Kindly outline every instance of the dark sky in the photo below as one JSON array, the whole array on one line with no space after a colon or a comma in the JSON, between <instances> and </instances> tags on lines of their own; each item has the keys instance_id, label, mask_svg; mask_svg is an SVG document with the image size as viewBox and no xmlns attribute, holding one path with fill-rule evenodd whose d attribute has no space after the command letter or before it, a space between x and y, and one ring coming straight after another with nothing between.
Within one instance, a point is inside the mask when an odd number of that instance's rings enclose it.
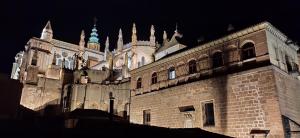
<instances>
[{"instance_id":1,"label":"dark sky","mask_svg":"<svg viewBox=\"0 0 300 138\"><path fill-rule=\"evenodd\" d=\"M0 8L1 22L0 26L1 64L0 72L10 74L11 69L15 54L24 49L24 46L29 39L34 36L39 37L42 29L48 20L51 20L52 26L54 33L54 38L65 41L77 44L79 40L80 32L83 28L86 32L86 35L89 36L93 23L93 17L98 17L98 28L101 44L103 47L106 36L109 35L111 40L110 49L114 49L119 28L122 27L124 40L126 43L130 41L132 21L137 23L138 39L149 39L150 24L154 24L156 28L156 35L159 41L161 41L162 33L163 29L167 30L170 37L175 29L176 22L178 22L179 30L183 33L186 43L190 46L195 45L197 38L204 36L206 40L221 36L226 32L228 24L233 24L236 30L264 21L268 21L287 35L293 40L300 41L300 3L296 0L267 1L259 0L240 1L228 0L211 0L207 1L201 0L109 0L99 0L95 1L83 0L74 0L70 1L60 0L38 0L34 1L16 0L5 1L0 1Z\"/></svg>"}]
</instances>

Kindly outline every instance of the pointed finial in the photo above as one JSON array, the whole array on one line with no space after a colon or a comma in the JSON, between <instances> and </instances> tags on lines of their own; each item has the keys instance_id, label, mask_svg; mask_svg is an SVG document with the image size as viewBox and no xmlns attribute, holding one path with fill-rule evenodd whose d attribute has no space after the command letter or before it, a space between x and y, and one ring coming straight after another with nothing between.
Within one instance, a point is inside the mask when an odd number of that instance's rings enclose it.
<instances>
[{"instance_id":1,"label":"pointed finial","mask_svg":"<svg viewBox=\"0 0 300 138\"><path fill-rule=\"evenodd\" d=\"M80 38L83 39L85 38L85 33L83 29L81 32Z\"/></svg>"},{"instance_id":2,"label":"pointed finial","mask_svg":"<svg viewBox=\"0 0 300 138\"><path fill-rule=\"evenodd\" d=\"M122 31L120 27L118 38L117 45L117 51L120 53L122 51L123 47L123 42Z\"/></svg>"},{"instance_id":3,"label":"pointed finial","mask_svg":"<svg viewBox=\"0 0 300 138\"><path fill-rule=\"evenodd\" d=\"M154 25L151 25L150 36L150 46L155 46L156 45L155 40L156 42L155 37L155 33L154 35L155 32Z\"/></svg>"},{"instance_id":4,"label":"pointed finial","mask_svg":"<svg viewBox=\"0 0 300 138\"><path fill-rule=\"evenodd\" d=\"M118 37L121 38L122 36L122 31L120 27L119 32L119 33Z\"/></svg>"},{"instance_id":5,"label":"pointed finial","mask_svg":"<svg viewBox=\"0 0 300 138\"><path fill-rule=\"evenodd\" d=\"M167 33L164 29L163 34L163 40L167 40Z\"/></svg>"},{"instance_id":6,"label":"pointed finial","mask_svg":"<svg viewBox=\"0 0 300 138\"><path fill-rule=\"evenodd\" d=\"M79 45L80 49L80 50L84 50L85 42L85 33L83 29L81 32Z\"/></svg>"},{"instance_id":7,"label":"pointed finial","mask_svg":"<svg viewBox=\"0 0 300 138\"><path fill-rule=\"evenodd\" d=\"M48 41L51 41L53 37L53 33L50 21L49 20L44 28L43 27L42 33L40 38Z\"/></svg>"},{"instance_id":8,"label":"pointed finial","mask_svg":"<svg viewBox=\"0 0 300 138\"><path fill-rule=\"evenodd\" d=\"M136 32L136 27L135 23L133 23L132 34L132 45L136 45L137 43L137 34L136 36L137 30Z\"/></svg>"},{"instance_id":9,"label":"pointed finial","mask_svg":"<svg viewBox=\"0 0 300 138\"><path fill-rule=\"evenodd\" d=\"M44 28L47 29L52 30L52 29L51 25L50 20L49 20Z\"/></svg>"},{"instance_id":10,"label":"pointed finial","mask_svg":"<svg viewBox=\"0 0 300 138\"><path fill-rule=\"evenodd\" d=\"M132 33L135 34L136 34L136 26L134 22L133 24Z\"/></svg>"},{"instance_id":11,"label":"pointed finial","mask_svg":"<svg viewBox=\"0 0 300 138\"><path fill-rule=\"evenodd\" d=\"M154 36L155 31L154 26L155 25L151 25L151 36Z\"/></svg>"},{"instance_id":12,"label":"pointed finial","mask_svg":"<svg viewBox=\"0 0 300 138\"><path fill-rule=\"evenodd\" d=\"M107 50L109 47L109 36L107 36L105 44L105 49Z\"/></svg>"}]
</instances>

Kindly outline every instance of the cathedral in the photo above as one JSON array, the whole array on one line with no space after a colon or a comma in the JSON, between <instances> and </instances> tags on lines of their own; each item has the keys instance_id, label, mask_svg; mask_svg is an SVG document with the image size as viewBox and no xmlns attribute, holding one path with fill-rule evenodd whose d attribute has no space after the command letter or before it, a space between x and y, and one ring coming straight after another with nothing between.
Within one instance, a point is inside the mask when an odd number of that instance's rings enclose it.
<instances>
[{"instance_id":1,"label":"cathedral","mask_svg":"<svg viewBox=\"0 0 300 138\"><path fill-rule=\"evenodd\" d=\"M148 40L138 40L138 26L133 22L132 29L131 42L123 43L122 28L119 32L115 51L109 51L109 37L106 38L104 51L100 51L99 38L96 24L94 24L87 42L85 32L81 32L78 45L54 39L54 34L50 21L48 21L39 38L33 37L25 44L25 49L16 55L11 75L12 79L20 80L23 85L22 95L20 104L30 109L43 113L48 106L56 113L70 112L76 109L96 109L113 113L127 119L132 123L172 128L199 128L209 131L235 137L265 136L270 137L296 137L300 135L294 132L300 131L300 53L299 46L268 22L263 22L238 31L232 32L221 38L192 47L179 43L183 35L176 29L170 38L163 31L163 40L160 44L156 39L154 25L149 27L150 35Z\"/></svg>"}]
</instances>

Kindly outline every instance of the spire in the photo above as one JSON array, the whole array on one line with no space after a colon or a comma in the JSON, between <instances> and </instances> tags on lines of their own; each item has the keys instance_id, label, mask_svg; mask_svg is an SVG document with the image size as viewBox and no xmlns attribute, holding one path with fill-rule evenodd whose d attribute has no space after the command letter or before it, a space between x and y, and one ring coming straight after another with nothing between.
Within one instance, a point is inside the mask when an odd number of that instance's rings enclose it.
<instances>
[{"instance_id":1,"label":"spire","mask_svg":"<svg viewBox=\"0 0 300 138\"><path fill-rule=\"evenodd\" d=\"M83 29L81 32L79 46L80 50L84 50L85 44L85 33Z\"/></svg>"},{"instance_id":2,"label":"spire","mask_svg":"<svg viewBox=\"0 0 300 138\"><path fill-rule=\"evenodd\" d=\"M97 43L98 45L99 42L98 35L96 27L96 24L94 24L94 26L92 30L92 34L91 32L90 37L88 43Z\"/></svg>"},{"instance_id":3,"label":"spire","mask_svg":"<svg viewBox=\"0 0 300 138\"><path fill-rule=\"evenodd\" d=\"M51 41L53 37L53 33L50 21L48 21L46 25L43 29L40 39L46 40L47 41Z\"/></svg>"},{"instance_id":4,"label":"spire","mask_svg":"<svg viewBox=\"0 0 300 138\"><path fill-rule=\"evenodd\" d=\"M132 32L132 45L136 45L137 43L137 32L135 23L133 23Z\"/></svg>"},{"instance_id":5,"label":"spire","mask_svg":"<svg viewBox=\"0 0 300 138\"><path fill-rule=\"evenodd\" d=\"M118 38L117 47L117 51L120 52L122 51L123 45L123 40L122 31L120 27Z\"/></svg>"},{"instance_id":6,"label":"spire","mask_svg":"<svg viewBox=\"0 0 300 138\"><path fill-rule=\"evenodd\" d=\"M97 20L95 17L94 21L94 25L92 30L92 34L91 32L90 37L88 43L88 48L91 49L98 51L100 50L100 45L97 31L96 24Z\"/></svg>"},{"instance_id":7,"label":"spire","mask_svg":"<svg viewBox=\"0 0 300 138\"><path fill-rule=\"evenodd\" d=\"M107 36L105 44L105 50L109 50L109 37Z\"/></svg>"},{"instance_id":8,"label":"spire","mask_svg":"<svg viewBox=\"0 0 300 138\"><path fill-rule=\"evenodd\" d=\"M163 31L163 45L164 45L168 42L167 38L168 40L167 36L167 32L165 31Z\"/></svg>"},{"instance_id":9,"label":"spire","mask_svg":"<svg viewBox=\"0 0 300 138\"><path fill-rule=\"evenodd\" d=\"M156 45L155 42L155 32L154 25L151 25L150 36L150 46L155 46Z\"/></svg>"},{"instance_id":10,"label":"spire","mask_svg":"<svg viewBox=\"0 0 300 138\"><path fill-rule=\"evenodd\" d=\"M107 60L107 56L109 51L109 37L107 36L105 44L104 56L104 60Z\"/></svg>"}]
</instances>

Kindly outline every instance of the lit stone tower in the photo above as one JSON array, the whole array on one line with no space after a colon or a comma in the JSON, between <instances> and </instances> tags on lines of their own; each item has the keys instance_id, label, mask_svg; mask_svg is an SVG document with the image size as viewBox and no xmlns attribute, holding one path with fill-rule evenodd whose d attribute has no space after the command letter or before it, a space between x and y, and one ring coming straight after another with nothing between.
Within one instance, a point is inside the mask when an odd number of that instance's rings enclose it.
<instances>
[{"instance_id":1,"label":"lit stone tower","mask_svg":"<svg viewBox=\"0 0 300 138\"><path fill-rule=\"evenodd\" d=\"M122 31L120 27L118 38L117 45L117 49L118 53L122 52L123 46L123 40Z\"/></svg>"},{"instance_id":2,"label":"lit stone tower","mask_svg":"<svg viewBox=\"0 0 300 138\"><path fill-rule=\"evenodd\" d=\"M46 40L47 41L51 41L53 37L53 33L50 21L48 21L46 25L43 29L40 39Z\"/></svg>"},{"instance_id":3,"label":"lit stone tower","mask_svg":"<svg viewBox=\"0 0 300 138\"><path fill-rule=\"evenodd\" d=\"M92 30L92 34L91 32L90 36L87 46L89 49L94 49L92 50L100 51L100 45L98 37L98 35L96 27L96 22L95 20L94 26Z\"/></svg>"},{"instance_id":4,"label":"lit stone tower","mask_svg":"<svg viewBox=\"0 0 300 138\"><path fill-rule=\"evenodd\" d=\"M151 25L150 36L150 46L156 47L154 46L156 45L155 38L155 30L153 25Z\"/></svg>"}]
</instances>

